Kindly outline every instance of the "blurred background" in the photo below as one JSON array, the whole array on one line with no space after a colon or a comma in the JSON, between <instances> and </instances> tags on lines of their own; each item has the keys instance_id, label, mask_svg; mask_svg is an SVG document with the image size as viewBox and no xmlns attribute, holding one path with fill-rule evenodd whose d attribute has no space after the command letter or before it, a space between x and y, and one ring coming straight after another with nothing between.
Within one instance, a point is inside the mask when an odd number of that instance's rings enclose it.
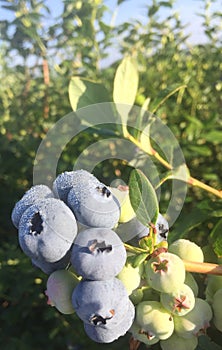
<instances>
[{"instance_id":1,"label":"blurred background","mask_svg":"<svg viewBox=\"0 0 222 350\"><path fill-rule=\"evenodd\" d=\"M103 83L112 97L113 80L117 66L124 55L130 54L137 58L140 78L136 104L141 107L147 97L152 101L158 101L165 92L183 84L187 87L171 97L158 110L157 114L177 137L192 175L216 188L221 189L222 133L222 63L221 59L222 41L222 2L218 0L161 1L157 0L107 0L46 1L36 0L0 0L1 55L0 60L1 83L0 88L0 249L0 347L7 350L39 350L46 346L48 350L113 349L127 349L129 336L122 338L110 345L97 345L85 336L82 324L75 315L65 316L47 306L44 293L47 276L33 267L18 245L17 233L11 222L10 215L15 203L32 184L33 164L38 146L54 123L72 110L69 100L68 87L71 77L77 75ZM182 213L172 229L174 237L189 237L203 246L221 211L221 207L214 197L199 189L190 187ZM103 136L85 133L73 139L63 153L59 163L58 172L72 169L75 160L88 145ZM127 182L129 173L125 168L125 164L119 160L112 159L99 164L94 173L107 184L119 176ZM161 205L163 213L167 205L167 184Z\"/></svg>"}]
</instances>

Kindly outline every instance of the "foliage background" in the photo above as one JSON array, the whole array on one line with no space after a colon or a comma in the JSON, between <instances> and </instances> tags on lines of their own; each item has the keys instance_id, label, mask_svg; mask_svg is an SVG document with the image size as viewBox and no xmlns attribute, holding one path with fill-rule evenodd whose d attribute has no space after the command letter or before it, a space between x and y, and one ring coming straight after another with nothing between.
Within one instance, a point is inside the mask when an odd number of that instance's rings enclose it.
<instances>
[{"instance_id":1,"label":"foliage background","mask_svg":"<svg viewBox=\"0 0 222 350\"><path fill-rule=\"evenodd\" d=\"M82 325L75 316L64 317L52 308L47 307L44 293L46 278L40 271L33 268L18 246L17 234L10 220L11 211L15 203L32 184L32 170L36 151L40 143L52 125L71 110L68 94L68 86L72 76L77 75L102 83L107 89L111 102L114 74L119 61L104 66L104 58L111 57L113 52L118 52L120 61L126 54L132 55L138 62L140 79L136 102L141 107L146 98L150 98L150 110L154 109L160 99L178 86L187 85L184 89L167 100L156 113L178 138L192 176L218 189L221 185L222 137L222 121L221 117L222 99L222 67L221 58L222 42L221 27L222 13L217 10L219 1L200 1L200 15L207 40L206 44L191 44L184 31L184 26L181 22L180 15L173 10L173 0L165 1L151 0L145 8L146 21L133 20L115 26L104 21L105 14L110 11L103 0L73 1L62 1L63 13L59 18L54 18L43 0L0 0L2 7L8 10L12 19L1 19L1 40L0 131L0 233L1 237L0 256L0 347L9 350L39 350L45 346L49 349L62 349L73 350L90 348L119 349L127 346L128 336L110 345L97 345L85 337ZM171 239L184 236L204 246L208 240L209 235L222 213L220 204L215 197L197 188L191 187L188 192L186 202L179 218L172 229ZM85 133L78 138L74 138L64 152L57 171L71 170L77 156L90 144L103 137L94 133ZM126 169L124 163L118 160L111 160L97 166L94 173L104 182L109 183L118 176L127 182L129 173ZM165 184L161 203L162 213L166 207L170 185ZM221 335L216 333L213 340L222 345ZM166 9L166 17L159 16L161 9ZM120 11L122 1L118 0Z\"/></svg>"}]
</instances>

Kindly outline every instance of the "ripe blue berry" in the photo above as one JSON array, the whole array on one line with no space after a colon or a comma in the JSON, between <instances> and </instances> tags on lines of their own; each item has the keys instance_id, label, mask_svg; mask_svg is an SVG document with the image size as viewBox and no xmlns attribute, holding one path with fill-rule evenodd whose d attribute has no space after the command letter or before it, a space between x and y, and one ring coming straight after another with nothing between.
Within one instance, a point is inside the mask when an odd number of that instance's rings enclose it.
<instances>
[{"instance_id":1,"label":"ripe blue berry","mask_svg":"<svg viewBox=\"0 0 222 350\"><path fill-rule=\"evenodd\" d=\"M53 184L53 190L56 196L65 202L67 202L67 198L68 194L72 187L76 188L80 183L83 184L87 184L88 182L89 181L94 183L99 186L99 180L96 179L92 174L85 170L77 170L75 171L67 171L58 175Z\"/></svg>"},{"instance_id":2,"label":"ripe blue berry","mask_svg":"<svg viewBox=\"0 0 222 350\"><path fill-rule=\"evenodd\" d=\"M125 335L126 333L130 328L133 322L135 315L135 309L132 303L129 300L128 305L128 307L126 308L124 316L118 324L110 328L107 328L104 326L91 325L87 323L84 324L84 327L87 334L93 341L100 343L110 343L117 339L121 336Z\"/></svg>"},{"instance_id":3,"label":"ripe blue berry","mask_svg":"<svg viewBox=\"0 0 222 350\"><path fill-rule=\"evenodd\" d=\"M135 237L140 240L141 239L149 235L149 227L146 226L141 223L137 218L138 217L135 217L129 221L124 223L120 223L116 229L115 230L124 242L132 239ZM166 241L168 236L169 229L169 225L166 219L159 213L155 227L156 227L156 244L158 244L163 241Z\"/></svg>"},{"instance_id":4,"label":"ripe blue berry","mask_svg":"<svg viewBox=\"0 0 222 350\"><path fill-rule=\"evenodd\" d=\"M85 279L96 280L103 280L112 278L118 274L122 269L126 261L126 251L123 243L117 234L110 229L104 228L91 228L80 232L76 237L72 251L71 262L76 272Z\"/></svg>"},{"instance_id":5,"label":"ripe blue berry","mask_svg":"<svg viewBox=\"0 0 222 350\"><path fill-rule=\"evenodd\" d=\"M93 179L89 179L87 182L83 181L79 182L72 187L68 195L67 203L74 213L78 221L82 224L91 227L100 227L113 228L117 223L119 219L120 213L120 206L118 201L103 183L98 183Z\"/></svg>"},{"instance_id":6,"label":"ripe blue berry","mask_svg":"<svg viewBox=\"0 0 222 350\"><path fill-rule=\"evenodd\" d=\"M111 279L103 281L96 281L84 280L80 282L74 290L72 296L72 303L75 310L78 316L86 323L96 326L103 325L107 328L111 328L119 324L123 317L126 311L126 305L128 305L129 299L125 288L121 281L116 278Z\"/></svg>"},{"instance_id":7,"label":"ripe blue berry","mask_svg":"<svg viewBox=\"0 0 222 350\"><path fill-rule=\"evenodd\" d=\"M169 229L169 225L166 219L159 213L157 219L157 221L155 225L156 229L156 243L158 244L163 241L166 241L168 236ZM138 238L140 239L149 234L149 229L145 230L146 226L144 226L144 231L143 231L138 234Z\"/></svg>"},{"instance_id":8,"label":"ripe blue berry","mask_svg":"<svg viewBox=\"0 0 222 350\"><path fill-rule=\"evenodd\" d=\"M45 261L45 259L41 257L37 259L32 258L31 260L34 267L41 269L44 273L49 275L55 271L63 269L65 269L69 266L70 262L71 254L71 248L65 255L64 257L55 262L49 262Z\"/></svg>"},{"instance_id":9,"label":"ripe blue berry","mask_svg":"<svg viewBox=\"0 0 222 350\"><path fill-rule=\"evenodd\" d=\"M36 186L31 187L15 205L12 212L11 217L13 223L16 228L20 227L19 226L19 222L23 213L24 213L26 209L38 201L47 198L53 198L54 196L53 192L50 189L50 188L45 185L34 185Z\"/></svg>"},{"instance_id":10,"label":"ripe blue berry","mask_svg":"<svg viewBox=\"0 0 222 350\"><path fill-rule=\"evenodd\" d=\"M19 242L21 247L25 254L29 256L32 259L52 263L57 261L64 257L71 247L72 244L77 233L77 226L75 217L69 208L61 200L53 198L45 199L34 204L27 209L22 216L19 225Z\"/></svg>"}]
</instances>

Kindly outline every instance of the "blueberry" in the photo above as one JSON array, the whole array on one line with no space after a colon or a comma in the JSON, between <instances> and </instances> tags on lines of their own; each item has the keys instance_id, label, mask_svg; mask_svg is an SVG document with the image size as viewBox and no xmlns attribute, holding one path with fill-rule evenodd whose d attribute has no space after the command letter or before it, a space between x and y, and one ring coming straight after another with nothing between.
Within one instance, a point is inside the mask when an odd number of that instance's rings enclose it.
<instances>
[{"instance_id":1,"label":"blueberry","mask_svg":"<svg viewBox=\"0 0 222 350\"><path fill-rule=\"evenodd\" d=\"M73 290L79 281L75 275L71 272L67 270L57 270L51 274L48 278L47 283L47 289L45 292L48 298L48 305L55 306L57 310L64 314L70 314L75 313L71 302L71 298Z\"/></svg>"},{"instance_id":2,"label":"blueberry","mask_svg":"<svg viewBox=\"0 0 222 350\"><path fill-rule=\"evenodd\" d=\"M84 184L83 185L88 183L88 181L95 183L98 186L99 182L92 174L85 170L77 170L75 171L68 171L64 172L59 175L58 175L53 184L53 190L56 196L65 202L67 202L67 197L69 192L72 187L76 187L80 183Z\"/></svg>"},{"instance_id":3,"label":"blueberry","mask_svg":"<svg viewBox=\"0 0 222 350\"><path fill-rule=\"evenodd\" d=\"M119 224L117 228L115 230L119 236L120 236L123 241L128 241L134 238L135 237L137 237L137 239L141 239L144 237L149 235L149 228L141 223L136 217L125 223ZM166 219L159 213L155 227L156 227L157 236L156 237L156 243L158 244L163 241L166 241L168 236L169 229L169 225Z\"/></svg>"},{"instance_id":4,"label":"blueberry","mask_svg":"<svg viewBox=\"0 0 222 350\"><path fill-rule=\"evenodd\" d=\"M36 186L31 187L15 205L12 212L11 217L13 223L16 228L20 227L19 226L19 222L23 213L24 213L26 209L38 201L47 198L53 198L54 196L53 192L50 189L50 188L45 185L34 185Z\"/></svg>"},{"instance_id":5,"label":"blueberry","mask_svg":"<svg viewBox=\"0 0 222 350\"><path fill-rule=\"evenodd\" d=\"M53 263L45 261L45 259L41 257L38 259L33 259L31 260L34 267L41 269L44 273L49 275L55 271L63 269L65 269L69 266L70 262L71 254L71 248L61 259Z\"/></svg>"},{"instance_id":6,"label":"blueberry","mask_svg":"<svg viewBox=\"0 0 222 350\"><path fill-rule=\"evenodd\" d=\"M119 324L114 326L111 328L106 328L102 326L92 325L85 323L84 326L86 333L93 341L100 343L110 343L117 339L121 336L125 335L126 333L130 328L133 322L135 315L135 309L132 303L132 302L129 301L124 315Z\"/></svg>"},{"instance_id":7,"label":"blueberry","mask_svg":"<svg viewBox=\"0 0 222 350\"><path fill-rule=\"evenodd\" d=\"M48 263L54 263L64 257L71 247L76 236L77 232L77 225L76 220L72 212L61 200L53 198L49 198L38 202L29 207L22 215L19 225L19 242L24 253L32 259L38 261L44 261Z\"/></svg>"},{"instance_id":8,"label":"blueberry","mask_svg":"<svg viewBox=\"0 0 222 350\"><path fill-rule=\"evenodd\" d=\"M123 243L117 234L110 229L102 228L91 228L80 232L76 237L72 251L71 262L76 272L84 278L92 280L103 280L112 278L118 274L122 269L126 261L126 251Z\"/></svg>"},{"instance_id":9,"label":"blueberry","mask_svg":"<svg viewBox=\"0 0 222 350\"><path fill-rule=\"evenodd\" d=\"M103 281L96 281L84 280L80 282L74 290L72 296L72 303L75 310L80 319L89 324L96 326L104 326L107 328L111 328L119 323L122 319L125 313L126 309L126 305L128 305L129 299L125 288L121 281L116 278L111 279Z\"/></svg>"},{"instance_id":10,"label":"blueberry","mask_svg":"<svg viewBox=\"0 0 222 350\"><path fill-rule=\"evenodd\" d=\"M68 194L67 203L74 213L77 219L81 224L92 227L100 227L113 228L118 222L120 214L120 206L118 200L112 194L106 186L102 183L95 181L94 176L93 178L89 178L85 182L84 177L74 184L73 185Z\"/></svg>"},{"instance_id":11,"label":"blueberry","mask_svg":"<svg viewBox=\"0 0 222 350\"><path fill-rule=\"evenodd\" d=\"M163 241L166 241L168 236L169 230L169 225L166 219L159 213L158 216L157 220L156 225L155 224L157 234L156 238L156 242L157 244ZM143 238L143 237L148 235L149 234L149 230L148 228L148 233L146 233L146 229L145 231L146 226L144 226L144 231L140 232L138 236L139 239Z\"/></svg>"}]
</instances>

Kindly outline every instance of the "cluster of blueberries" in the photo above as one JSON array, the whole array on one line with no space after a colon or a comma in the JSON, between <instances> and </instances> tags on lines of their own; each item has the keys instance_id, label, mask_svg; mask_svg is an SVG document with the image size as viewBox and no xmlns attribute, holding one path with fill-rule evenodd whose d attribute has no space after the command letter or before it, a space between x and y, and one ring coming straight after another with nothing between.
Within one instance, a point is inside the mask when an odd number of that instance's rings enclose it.
<instances>
[{"instance_id":1,"label":"cluster of blueberries","mask_svg":"<svg viewBox=\"0 0 222 350\"><path fill-rule=\"evenodd\" d=\"M47 185L36 185L29 189L16 204L12 212L12 222L18 230L19 243L22 250L31 260L33 264L47 274L51 274L55 271L69 268L70 262L77 275L81 276L81 280L74 289L72 295L72 305L78 316L84 323L85 330L88 336L96 342L107 343L111 342L123 335L131 328L135 315L135 309L133 304L130 300L124 284L116 277L124 267L127 257L126 251L118 230L114 231L119 221L121 207L119 201L109 188L102 183L94 176L85 169L61 173L54 181L52 191ZM141 224L134 218L125 224L127 229L133 227L138 230L138 237L149 234L149 229ZM166 226L162 216L159 215L158 236L160 240L166 239Z\"/></svg>"},{"instance_id":2,"label":"cluster of blueberries","mask_svg":"<svg viewBox=\"0 0 222 350\"><path fill-rule=\"evenodd\" d=\"M122 269L126 261L126 252L123 242L112 229L117 224L120 214L120 204L116 198L103 183L84 169L60 174L53 183L53 190L44 185L36 185L26 192L22 198L17 202L12 212L12 222L18 230L19 243L22 250L31 260L33 264L48 274L60 269L65 269L71 263L76 273L83 278L74 290L72 297L73 306L77 314L84 322L86 333L94 340L98 342L110 342L125 334L132 324L135 313L134 307L122 282L115 277Z\"/></svg>"}]
</instances>

